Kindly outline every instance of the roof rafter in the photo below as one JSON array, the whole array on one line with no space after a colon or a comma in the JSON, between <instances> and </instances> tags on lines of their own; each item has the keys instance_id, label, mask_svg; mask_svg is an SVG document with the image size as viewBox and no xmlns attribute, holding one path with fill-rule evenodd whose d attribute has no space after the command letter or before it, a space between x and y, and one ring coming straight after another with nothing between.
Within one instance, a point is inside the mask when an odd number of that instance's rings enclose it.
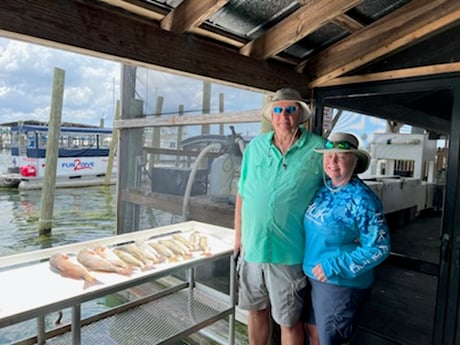
<instances>
[{"instance_id":1,"label":"roof rafter","mask_svg":"<svg viewBox=\"0 0 460 345\"><path fill-rule=\"evenodd\" d=\"M340 77L325 82L322 86L331 86L376 81L380 81L396 79L408 78L412 77L456 72L460 72L460 62L456 62L454 63L449 63L418 67L407 68L389 71L357 75L354 76Z\"/></svg>"},{"instance_id":2,"label":"roof rafter","mask_svg":"<svg viewBox=\"0 0 460 345\"><path fill-rule=\"evenodd\" d=\"M331 22L335 24L352 33L354 33L364 28L364 25L349 16L345 14L342 14L331 20Z\"/></svg>"},{"instance_id":3,"label":"roof rafter","mask_svg":"<svg viewBox=\"0 0 460 345\"><path fill-rule=\"evenodd\" d=\"M410 45L427 36L447 27L460 19L460 0L417 0L410 3L393 12L392 16L387 16L363 29L357 33L353 34L308 60L303 62L297 66L297 70L308 75L312 78L311 87L321 86L328 81L353 70L369 62L399 49L405 46Z\"/></svg>"},{"instance_id":4,"label":"roof rafter","mask_svg":"<svg viewBox=\"0 0 460 345\"><path fill-rule=\"evenodd\" d=\"M142 1L138 0L100 0L110 5L121 8L136 15L138 15L152 20L161 22L167 14L158 12L160 10ZM191 27L189 31L200 36L210 38L214 40L222 42L234 47L239 48L244 44L236 40L220 34L198 27Z\"/></svg>"},{"instance_id":5,"label":"roof rafter","mask_svg":"<svg viewBox=\"0 0 460 345\"><path fill-rule=\"evenodd\" d=\"M255 90L273 91L288 84L297 89L304 95L309 94L307 77L282 64L266 61L262 64L258 61L241 55L236 51L211 43L199 37L187 34L182 35L162 30L157 22L125 12L101 2L78 0L66 0L65 6L58 2L49 2L45 7L42 0L19 0L12 2L0 0L0 36L46 45L75 52L114 60L123 63L152 68L160 68L167 71L190 76L197 76Z\"/></svg>"},{"instance_id":6,"label":"roof rafter","mask_svg":"<svg viewBox=\"0 0 460 345\"><path fill-rule=\"evenodd\" d=\"M204 21L228 3L229 0L184 0L181 4L164 17L160 24L162 29L177 33L181 33L192 30L192 28L200 26Z\"/></svg>"},{"instance_id":7,"label":"roof rafter","mask_svg":"<svg viewBox=\"0 0 460 345\"><path fill-rule=\"evenodd\" d=\"M277 54L291 46L326 23L330 21L360 3L363 0L312 0L276 25L268 30L262 35L248 43L240 49L240 53L244 55L262 59L266 59Z\"/></svg>"}]
</instances>

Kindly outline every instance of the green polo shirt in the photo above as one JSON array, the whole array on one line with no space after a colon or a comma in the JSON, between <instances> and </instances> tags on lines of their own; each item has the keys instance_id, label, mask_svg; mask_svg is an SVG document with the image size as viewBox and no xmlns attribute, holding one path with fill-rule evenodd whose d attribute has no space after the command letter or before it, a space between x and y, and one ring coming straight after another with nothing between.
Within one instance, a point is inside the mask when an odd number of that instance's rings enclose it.
<instances>
[{"instance_id":1,"label":"green polo shirt","mask_svg":"<svg viewBox=\"0 0 460 345\"><path fill-rule=\"evenodd\" d=\"M244 152L241 170L241 175L238 186L242 201L242 242L245 258L248 262L282 264L289 265L302 263L304 254L304 239L303 218L308 204L316 191L322 183L322 155L313 151L314 148L323 147L324 139L301 128L302 134L286 153L285 164L283 168L283 155L272 143L274 132L270 132L254 138L247 146Z\"/></svg>"}]
</instances>

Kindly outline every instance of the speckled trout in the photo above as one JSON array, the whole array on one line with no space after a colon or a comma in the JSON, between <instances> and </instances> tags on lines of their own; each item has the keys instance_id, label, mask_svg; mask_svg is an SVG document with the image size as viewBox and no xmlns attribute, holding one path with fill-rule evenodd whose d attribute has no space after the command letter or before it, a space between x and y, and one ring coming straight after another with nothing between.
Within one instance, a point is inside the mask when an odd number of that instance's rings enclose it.
<instances>
[{"instance_id":1,"label":"speckled trout","mask_svg":"<svg viewBox=\"0 0 460 345\"><path fill-rule=\"evenodd\" d=\"M120 267L132 273L133 269L134 268L122 260L110 249L106 246L102 245L97 246L94 250L97 254L105 259L114 265L118 267Z\"/></svg>"}]
</instances>

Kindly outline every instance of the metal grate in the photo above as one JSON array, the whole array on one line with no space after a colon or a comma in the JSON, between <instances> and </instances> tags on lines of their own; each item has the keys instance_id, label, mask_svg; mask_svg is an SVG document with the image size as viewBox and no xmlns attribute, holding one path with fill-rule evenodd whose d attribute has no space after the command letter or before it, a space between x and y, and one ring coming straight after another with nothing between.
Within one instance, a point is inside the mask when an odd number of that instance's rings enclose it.
<instances>
[{"instance_id":1,"label":"metal grate","mask_svg":"<svg viewBox=\"0 0 460 345\"><path fill-rule=\"evenodd\" d=\"M203 327L210 324L232 312L231 304L223 303L198 290L184 290L129 310L123 313L115 315L81 328L81 343L91 345L95 344L102 345L120 344L125 345L156 344L171 344L183 337L194 332ZM70 332L47 340L46 344L72 344L72 336Z\"/></svg>"}]
</instances>

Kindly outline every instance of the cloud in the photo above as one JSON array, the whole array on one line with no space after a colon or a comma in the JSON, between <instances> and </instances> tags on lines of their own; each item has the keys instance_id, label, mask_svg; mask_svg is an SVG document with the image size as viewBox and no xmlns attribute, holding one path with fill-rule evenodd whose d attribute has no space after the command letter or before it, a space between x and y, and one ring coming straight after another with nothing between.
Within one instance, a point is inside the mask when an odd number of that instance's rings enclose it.
<instances>
[{"instance_id":1,"label":"cloud","mask_svg":"<svg viewBox=\"0 0 460 345\"><path fill-rule=\"evenodd\" d=\"M63 69L65 73L62 121L80 122L97 125L102 115L113 120L114 104L114 96L118 89L120 74L120 64L110 61L64 51L7 39L0 38L0 122L24 120L30 119L48 121L53 82L53 74L55 68Z\"/></svg>"},{"instance_id":2,"label":"cloud","mask_svg":"<svg viewBox=\"0 0 460 345\"><path fill-rule=\"evenodd\" d=\"M48 121L51 99L54 69L59 68L65 71L64 92L62 115L62 121L75 122L97 125L103 118L106 126L112 126L115 103L119 99L120 89L121 63L22 42L0 38L0 122L6 122L30 119ZM136 79L136 97L144 102L144 112L151 115L155 112L158 96L163 97L162 114L177 114L181 104L186 114L195 114L202 113L203 99L203 81L197 79L151 69L139 68ZM217 113L219 109L219 94L224 93L224 111L231 112L261 108L263 100L262 94L214 83L211 85L211 113Z\"/></svg>"}]
</instances>

